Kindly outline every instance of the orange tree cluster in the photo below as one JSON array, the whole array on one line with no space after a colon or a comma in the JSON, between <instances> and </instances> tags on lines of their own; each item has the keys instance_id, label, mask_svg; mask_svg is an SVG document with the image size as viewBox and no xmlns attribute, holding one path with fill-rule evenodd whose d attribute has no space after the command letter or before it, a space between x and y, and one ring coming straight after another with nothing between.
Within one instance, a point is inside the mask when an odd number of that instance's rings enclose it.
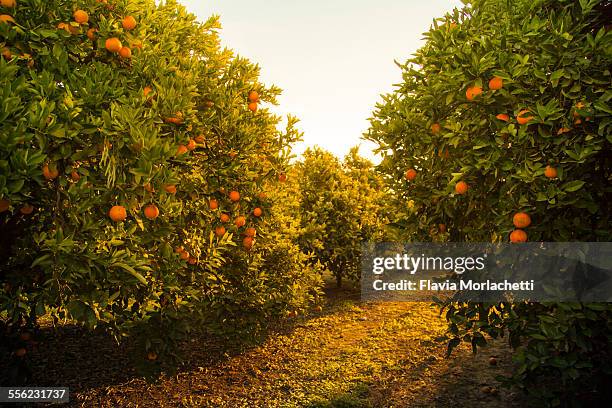
<instances>
[{"instance_id":1,"label":"orange tree cluster","mask_svg":"<svg viewBox=\"0 0 612 408\"><path fill-rule=\"evenodd\" d=\"M3 0L0 6L0 82L3 94L0 106L0 314L14 334L43 314L76 320L90 328L102 326L111 329L118 339L130 334L142 342L141 355L153 365L159 360L173 359L180 336L202 326L221 333L243 334L270 316L305 307L316 292L317 280L290 238L283 240L282 227L263 188L281 189L280 179L290 156L290 145L300 137L291 118L285 132L276 129L281 119L256 106L262 102L274 103L281 90L258 83L258 67L220 46L217 17L200 24L174 0L157 4L152 0L117 1Z\"/></svg>"},{"instance_id":2,"label":"orange tree cluster","mask_svg":"<svg viewBox=\"0 0 612 408\"><path fill-rule=\"evenodd\" d=\"M606 29L610 12L608 1L476 1L437 20L425 35L426 43L402 68L404 82L377 107L367 138L377 143L384 158L380 166L394 192L397 213L395 238L416 241L498 242L553 241L609 241L612 236L610 215L612 118L610 80L612 34ZM610 370L611 309L610 305L509 303L487 305L466 303L446 305L451 349L465 339L476 348L484 343L484 334L496 337L507 331L519 351L516 356L520 366L516 379L526 384L549 373L561 387L529 387L534 394L553 400L563 394L569 397L577 390L597 388Z\"/></svg>"}]
</instances>

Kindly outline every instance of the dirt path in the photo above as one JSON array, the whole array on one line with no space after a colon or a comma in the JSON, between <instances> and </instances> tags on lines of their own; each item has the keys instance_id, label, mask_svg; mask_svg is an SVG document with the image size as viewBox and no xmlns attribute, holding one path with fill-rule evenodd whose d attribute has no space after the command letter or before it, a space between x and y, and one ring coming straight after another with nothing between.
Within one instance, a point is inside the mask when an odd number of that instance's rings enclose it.
<instances>
[{"instance_id":1,"label":"dirt path","mask_svg":"<svg viewBox=\"0 0 612 408\"><path fill-rule=\"evenodd\" d=\"M445 325L435 309L424 303L360 304L346 299L333 302L319 315L295 319L294 326L284 334L273 334L260 346L234 356L229 356L213 363L206 362L194 353L192 367L171 378L163 378L159 383L149 384L140 379L129 379L86 388L72 395L74 406L195 407L465 407L522 407L515 394L503 389L498 390L495 376L507 373L510 367L509 350L500 342L474 357L467 347L462 347L449 359L444 358L445 347L434 340L443 333ZM490 355L497 356L498 366L488 365ZM482 391L486 387L495 387L493 393ZM95 370L84 375L95 375Z\"/></svg>"}]
</instances>

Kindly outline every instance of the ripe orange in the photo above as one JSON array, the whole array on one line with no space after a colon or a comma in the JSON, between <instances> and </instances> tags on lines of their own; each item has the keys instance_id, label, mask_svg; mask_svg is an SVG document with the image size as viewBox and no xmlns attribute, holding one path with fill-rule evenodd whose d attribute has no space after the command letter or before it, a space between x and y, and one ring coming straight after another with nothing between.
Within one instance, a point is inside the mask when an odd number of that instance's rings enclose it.
<instances>
[{"instance_id":1,"label":"ripe orange","mask_svg":"<svg viewBox=\"0 0 612 408\"><path fill-rule=\"evenodd\" d=\"M267 194L264 192L259 192L261 193L257 193L259 194L257 195L259 199L263 200L267 198Z\"/></svg>"},{"instance_id":2,"label":"ripe orange","mask_svg":"<svg viewBox=\"0 0 612 408\"><path fill-rule=\"evenodd\" d=\"M150 92L152 92L153 89L149 86L145 86L143 89L143 94L145 98L147 97Z\"/></svg>"},{"instance_id":3,"label":"ripe orange","mask_svg":"<svg viewBox=\"0 0 612 408\"><path fill-rule=\"evenodd\" d=\"M494 90L498 90L502 88L503 86L503 79L497 76L494 76L489 82L489 89Z\"/></svg>"},{"instance_id":4,"label":"ripe orange","mask_svg":"<svg viewBox=\"0 0 612 408\"><path fill-rule=\"evenodd\" d=\"M160 212L159 211L158 207L152 204L151 204L147 206L146 206L144 210L145 217L152 220L157 218L158 217Z\"/></svg>"},{"instance_id":5,"label":"ripe orange","mask_svg":"<svg viewBox=\"0 0 612 408\"><path fill-rule=\"evenodd\" d=\"M431 132L434 134L438 134L440 132L441 128L440 124L439 123L435 123L431 125Z\"/></svg>"},{"instance_id":6,"label":"ripe orange","mask_svg":"<svg viewBox=\"0 0 612 408\"><path fill-rule=\"evenodd\" d=\"M192 257L190 257L187 262L191 265L193 265L197 264L197 259Z\"/></svg>"},{"instance_id":7,"label":"ripe orange","mask_svg":"<svg viewBox=\"0 0 612 408\"><path fill-rule=\"evenodd\" d=\"M181 259L186 261L190 258L190 254L186 251L184 251L180 253L180 257Z\"/></svg>"},{"instance_id":8,"label":"ripe orange","mask_svg":"<svg viewBox=\"0 0 612 408\"><path fill-rule=\"evenodd\" d=\"M115 53L119 53L122 48L123 48L121 42L118 38L114 37L110 38L105 41L105 48L110 52Z\"/></svg>"},{"instance_id":9,"label":"ripe orange","mask_svg":"<svg viewBox=\"0 0 612 408\"><path fill-rule=\"evenodd\" d=\"M546 178L552 179L556 178L558 174L557 169L551 166L546 166L544 174Z\"/></svg>"},{"instance_id":10,"label":"ripe orange","mask_svg":"<svg viewBox=\"0 0 612 408\"><path fill-rule=\"evenodd\" d=\"M87 36L90 40L94 41L96 38L97 29L93 28L89 28L87 32Z\"/></svg>"},{"instance_id":11,"label":"ripe orange","mask_svg":"<svg viewBox=\"0 0 612 408\"><path fill-rule=\"evenodd\" d=\"M164 188L164 190L168 193L172 194L176 194L177 190L175 185L165 185Z\"/></svg>"},{"instance_id":12,"label":"ripe orange","mask_svg":"<svg viewBox=\"0 0 612 408\"><path fill-rule=\"evenodd\" d=\"M10 50L8 48L4 47L2 50L2 55L5 59L10 60L12 58L12 54Z\"/></svg>"},{"instance_id":13,"label":"ripe orange","mask_svg":"<svg viewBox=\"0 0 612 408\"><path fill-rule=\"evenodd\" d=\"M282 173L278 175L279 182L283 183L287 181L287 175L283 173Z\"/></svg>"},{"instance_id":14,"label":"ripe orange","mask_svg":"<svg viewBox=\"0 0 612 408\"><path fill-rule=\"evenodd\" d=\"M187 145L187 149L191 151L195 149L196 149L197 145L196 146L196 141L194 139L190 139Z\"/></svg>"},{"instance_id":15,"label":"ripe orange","mask_svg":"<svg viewBox=\"0 0 612 408\"><path fill-rule=\"evenodd\" d=\"M455 191L458 195L462 195L466 193L467 192L469 188L468 184L464 181L459 181L455 186Z\"/></svg>"},{"instance_id":16,"label":"ripe orange","mask_svg":"<svg viewBox=\"0 0 612 408\"><path fill-rule=\"evenodd\" d=\"M518 212L520 213L516 213L513 217L513 223L516 228L523 229L528 227L531 223L531 219L529 215L527 213L523 212Z\"/></svg>"},{"instance_id":17,"label":"ripe orange","mask_svg":"<svg viewBox=\"0 0 612 408\"><path fill-rule=\"evenodd\" d=\"M179 147L177 149L176 156L179 156L184 154L188 152L189 151L187 147L188 146L183 145L179 145Z\"/></svg>"},{"instance_id":18,"label":"ripe orange","mask_svg":"<svg viewBox=\"0 0 612 408\"><path fill-rule=\"evenodd\" d=\"M181 246L180 246L175 249L175 253L179 254L185 251L183 247Z\"/></svg>"},{"instance_id":19,"label":"ripe orange","mask_svg":"<svg viewBox=\"0 0 612 408\"><path fill-rule=\"evenodd\" d=\"M517 121L520 125L524 125L534 119L533 116L524 117L523 115L530 112L528 111L530 110L521 110L517 116Z\"/></svg>"},{"instance_id":20,"label":"ripe orange","mask_svg":"<svg viewBox=\"0 0 612 408\"><path fill-rule=\"evenodd\" d=\"M12 23L16 23L13 17L9 15L3 14L4 15L0 15L0 22L3 23L7 23L11 22Z\"/></svg>"},{"instance_id":21,"label":"ripe orange","mask_svg":"<svg viewBox=\"0 0 612 408\"><path fill-rule=\"evenodd\" d=\"M248 237L255 237L257 232L255 228L251 227L246 229L245 234Z\"/></svg>"},{"instance_id":22,"label":"ripe orange","mask_svg":"<svg viewBox=\"0 0 612 408\"><path fill-rule=\"evenodd\" d=\"M253 215L256 217L260 217L261 216L263 212L261 208L260 207L256 207L253 211Z\"/></svg>"},{"instance_id":23,"label":"ripe orange","mask_svg":"<svg viewBox=\"0 0 612 408\"><path fill-rule=\"evenodd\" d=\"M224 213L220 215L220 221L224 223L229 222L230 218L230 216L228 214Z\"/></svg>"},{"instance_id":24,"label":"ripe orange","mask_svg":"<svg viewBox=\"0 0 612 408\"><path fill-rule=\"evenodd\" d=\"M15 7L16 3L16 0L0 0L0 5L4 7L11 8Z\"/></svg>"},{"instance_id":25,"label":"ripe orange","mask_svg":"<svg viewBox=\"0 0 612 408\"><path fill-rule=\"evenodd\" d=\"M205 143L205 136L203 135L199 135L194 138L194 139L197 143L201 144Z\"/></svg>"},{"instance_id":26,"label":"ripe orange","mask_svg":"<svg viewBox=\"0 0 612 408\"><path fill-rule=\"evenodd\" d=\"M417 174L417 172L416 170L411 168L412 169L407 170L405 174L405 176L406 180L411 181L412 181L416 178Z\"/></svg>"},{"instance_id":27,"label":"ripe orange","mask_svg":"<svg viewBox=\"0 0 612 408\"><path fill-rule=\"evenodd\" d=\"M132 16L131 15L125 17L122 22L122 25L125 30L131 30L135 28L137 24L137 23L136 19Z\"/></svg>"},{"instance_id":28,"label":"ripe orange","mask_svg":"<svg viewBox=\"0 0 612 408\"><path fill-rule=\"evenodd\" d=\"M218 201L215 199L211 199L209 202L209 208L212 210L214 210L218 208Z\"/></svg>"},{"instance_id":29,"label":"ripe orange","mask_svg":"<svg viewBox=\"0 0 612 408\"><path fill-rule=\"evenodd\" d=\"M510 241L513 243L519 243L526 242L528 237L527 236L526 232L520 229L516 229L515 231L514 229L510 235Z\"/></svg>"},{"instance_id":30,"label":"ripe orange","mask_svg":"<svg viewBox=\"0 0 612 408\"><path fill-rule=\"evenodd\" d=\"M27 352L28 351L24 348L20 348L15 351L15 355L20 358L25 356Z\"/></svg>"},{"instance_id":31,"label":"ripe orange","mask_svg":"<svg viewBox=\"0 0 612 408\"><path fill-rule=\"evenodd\" d=\"M253 90L249 92L248 97L249 102L255 102L255 103L259 101L259 93Z\"/></svg>"},{"instance_id":32,"label":"ripe orange","mask_svg":"<svg viewBox=\"0 0 612 408\"><path fill-rule=\"evenodd\" d=\"M496 114L496 118L503 121L508 122L509 122L510 118L509 115L502 113L497 115Z\"/></svg>"},{"instance_id":33,"label":"ripe orange","mask_svg":"<svg viewBox=\"0 0 612 408\"><path fill-rule=\"evenodd\" d=\"M79 173L75 170L74 169L71 173L71 178L74 182L78 182L79 181L81 177Z\"/></svg>"},{"instance_id":34,"label":"ripe orange","mask_svg":"<svg viewBox=\"0 0 612 408\"><path fill-rule=\"evenodd\" d=\"M244 216L238 216L235 220L234 222L237 227L239 228L243 227L246 223L246 220Z\"/></svg>"},{"instance_id":35,"label":"ripe orange","mask_svg":"<svg viewBox=\"0 0 612 408\"><path fill-rule=\"evenodd\" d=\"M49 164L45 164L42 169L43 176L48 180L53 180L58 177L59 173L59 172L56 167L53 163Z\"/></svg>"},{"instance_id":36,"label":"ripe orange","mask_svg":"<svg viewBox=\"0 0 612 408\"><path fill-rule=\"evenodd\" d=\"M444 224L439 224L438 226L440 233L445 233L446 231L446 225Z\"/></svg>"},{"instance_id":37,"label":"ripe orange","mask_svg":"<svg viewBox=\"0 0 612 408\"><path fill-rule=\"evenodd\" d=\"M83 10L76 10L73 15L75 22L76 22L80 24L85 24L88 22L89 18L87 13Z\"/></svg>"},{"instance_id":38,"label":"ripe orange","mask_svg":"<svg viewBox=\"0 0 612 408\"><path fill-rule=\"evenodd\" d=\"M240 200L240 195L238 191L232 191L229 193L229 197L232 202L236 202Z\"/></svg>"},{"instance_id":39,"label":"ripe orange","mask_svg":"<svg viewBox=\"0 0 612 408\"><path fill-rule=\"evenodd\" d=\"M157 358L158 357L156 353L152 351L151 351L147 353L147 359L150 361L155 361Z\"/></svg>"},{"instance_id":40,"label":"ripe orange","mask_svg":"<svg viewBox=\"0 0 612 408\"><path fill-rule=\"evenodd\" d=\"M469 87L466 91L466 98L470 101L471 101L482 93L482 88L478 86L472 86L474 87Z\"/></svg>"},{"instance_id":41,"label":"ripe orange","mask_svg":"<svg viewBox=\"0 0 612 408\"><path fill-rule=\"evenodd\" d=\"M0 202L0 213L4 212L8 210L10 206L10 201L6 199L1 199Z\"/></svg>"},{"instance_id":42,"label":"ripe orange","mask_svg":"<svg viewBox=\"0 0 612 408\"><path fill-rule=\"evenodd\" d=\"M215 228L215 234L219 237L225 236L226 230L223 226L219 226Z\"/></svg>"},{"instance_id":43,"label":"ripe orange","mask_svg":"<svg viewBox=\"0 0 612 408\"><path fill-rule=\"evenodd\" d=\"M253 244L254 241L252 237L251 237L248 236L243 239L243 246L246 250L250 250L252 248Z\"/></svg>"},{"instance_id":44,"label":"ripe orange","mask_svg":"<svg viewBox=\"0 0 612 408\"><path fill-rule=\"evenodd\" d=\"M20 212L24 215L30 215L34 211L34 207L31 205L26 203L21 207Z\"/></svg>"},{"instance_id":45,"label":"ripe orange","mask_svg":"<svg viewBox=\"0 0 612 408\"><path fill-rule=\"evenodd\" d=\"M127 213L125 207L121 206L114 206L110 209L109 213L109 217L115 222L117 222L124 221L127 217Z\"/></svg>"},{"instance_id":46,"label":"ripe orange","mask_svg":"<svg viewBox=\"0 0 612 408\"><path fill-rule=\"evenodd\" d=\"M258 107L257 102L251 102L248 104L248 108L251 112L255 113L257 111Z\"/></svg>"},{"instance_id":47,"label":"ripe orange","mask_svg":"<svg viewBox=\"0 0 612 408\"><path fill-rule=\"evenodd\" d=\"M123 46L119 51L120 58L129 59L132 57L131 49L129 47L125 46Z\"/></svg>"}]
</instances>

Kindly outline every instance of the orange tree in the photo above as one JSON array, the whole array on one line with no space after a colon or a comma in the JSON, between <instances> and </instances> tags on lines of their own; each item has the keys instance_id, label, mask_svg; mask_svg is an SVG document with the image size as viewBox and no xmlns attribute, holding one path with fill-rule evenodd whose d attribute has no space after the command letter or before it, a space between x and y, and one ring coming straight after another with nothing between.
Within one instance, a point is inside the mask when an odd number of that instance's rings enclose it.
<instances>
[{"instance_id":1,"label":"orange tree","mask_svg":"<svg viewBox=\"0 0 612 408\"><path fill-rule=\"evenodd\" d=\"M299 208L302 230L299 242L303 251L310 253L335 276L338 287L344 278L358 282L361 268L361 246L363 242L382 240L384 220L383 213L385 195L382 180L379 175L374 172L372 163L359 156L357 148L353 148L343 162L330 153L318 148L305 150L302 161L297 164L300 204Z\"/></svg>"},{"instance_id":2,"label":"orange tree","mask_svg":"<svg viewBox=\"0 0 612 408\"><path fill-rule=\"evenodd\" d=\"M0 312L9 351L28 347L18 337L36 324L36 317L48 313L57 320L70 318L88 327L105 327L117 337L134 336L140 344L138 356L144 368L159 368L159 361L175 359L178 341L191 331L201 327L225 334L242 334L274 315L311 301L317 280L289 238L273 246L271 236L282 234L281 226L271 215L272 202L261 194L268 180L276 180L289 158L290 145L299 138L291 119L285 132L276 130L280 119L261 107L261 102L273 103L281 90L258 83L258 67L220 46L217 17L200 24L174 0L157 5L153 0L115 1L18 0L15 4L2 3L0 23L0 81L3 91L0 107Z\"/></svg>"},{"instance_id":3,"label":"orange tree","mask_svg":"<svg viewBox=\"0 0 612 408\"><path fill-rule=\"evenodd\" d=\"M367 138L378 143L384 158L380 166L396 196L397 216L393 223L396 238L415 241L501 242L506 241L609 241L612 236L610 228L610 145L611 141L610 70L612 35L605 27L610 18L610 3L601 1L526 1L476 0L438 20L425 35L426 44L402 67L404 82L377 107ZM610 349L612 338L612 307L602 304L468 303L446 305L446 316L449 322L449 351L463 340L472 343L474 350L485 343L484 334L494 337L509 333L519 366L514 380L531 385L534 379L554 379L558 387L531 387L527 390L553 404L575 395L586 400L602 392L602 385L611 378Z\"/></svg>"}]
</instances>

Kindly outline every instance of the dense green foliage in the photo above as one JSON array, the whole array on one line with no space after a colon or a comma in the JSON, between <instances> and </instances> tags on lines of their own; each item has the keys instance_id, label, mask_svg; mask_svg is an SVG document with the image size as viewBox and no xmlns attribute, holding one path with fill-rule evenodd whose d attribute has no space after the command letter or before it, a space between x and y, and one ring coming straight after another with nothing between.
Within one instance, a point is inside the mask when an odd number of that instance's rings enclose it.
<instances>
[{"instance_id":1,"label":"dense green foliage","mask_svg":"<svg viewBox=\"0 0 612 408\"><path fill-rule=\"evenodd\" d=\"M533 222L525 231L530 241L608 241L612 238L610 201L612 122L610 102L612 35L604 26L610 22L609 2L593 0L532 1L476 0L438 20L425 35L427 42L402 68L404 82L377 107L367 138L378 143L384 158L378 169L385 173L398 201L398 214L394 222L397 238L415 241L445 241L506 242L513 228L513 214L526 211ZM471 342L475 349L485 343L485 334L496 337L508 332L513 345L519 347L517 379L531 394L542 397L553 406L578 400L591 401L601 398L612 373L612 306L606 305L507 303L492 305L472 303L446 305L451 349L462 341ZM461 195L455 189L461 180L470 188ZM409 177L403 178L408 169L417 171Z\"/></svg>"},{"instance_id":2,"label":"dense green foliage","mask_svg":"<svg viewBox=\"0 0 612 408\"><path fill-rule=\"evenodd\" d=\"M8 336L17 336L25 325L35 325L36 317L48 313L58 319L74 319L90 328L105 327L119 338L139 333L141 360L154 369L160 360L174 360L177 342L195 328L207 328L222 334L245 335L271 317L310 303L319 280L289 236L283 239L282 226L272 213L273 202L260 194L264 187L278 189L277 176L288 163L291 144L299 139L291 117L286 132L276 130L281 119L260 108L256 113L249 109L250 91L257 91L261 100L272 104L281 90L258 83L258 67L220 46L217 17L200 24L174 0L157 5L153 0L115 1L18 0L16 8L7 9L16 22L0 22L0 82L3 92L0 110L0 317L6 324ZM106 40L116 36L131 52L131 58L106 50ZM124 221L109 218L112 206L122 206L127 213ZM75 9L82 9L90 16L87 23L78 25L73 16ZM144 207L154 204L160 216L145 218ZM136 28L124 27L123 17L134 16ZM230 191L238 191L240 200L231 199ZM222 213L229 215L229 222L219 220Z\"/></svg>"},{"instance_id":3,"label":"dense green foliage","mask_svg":"<svg viewBox=\"0 0 612 408\"><path fill-rule=\"evenodd\" d=\"M303 159L297 166L300 202L299 209L303 231L300 238L300 247L306 252L313 253L318 261L334 274L339 287L343 278L358 282L361 271L361 245L365 242L382 240L385 221L385 191L382 180L374 171L372 164L358 155L358 150L354 147L342 163L329 152L316 148L307 150L303 155Z\"/></svg>"}]
</instances>

